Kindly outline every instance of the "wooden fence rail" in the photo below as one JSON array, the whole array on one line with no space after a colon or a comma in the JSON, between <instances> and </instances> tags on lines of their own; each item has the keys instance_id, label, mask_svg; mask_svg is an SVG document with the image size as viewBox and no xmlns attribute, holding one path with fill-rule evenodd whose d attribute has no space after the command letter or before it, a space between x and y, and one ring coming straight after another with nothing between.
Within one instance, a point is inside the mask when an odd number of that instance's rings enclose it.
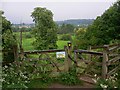
<instances>
[{"instance_id":1,"label":"wooden fence rail","mask_svg":"<svg viewBox=\"0 0 120 90\"><path fill-rule=\"evenodd\" d=\"M28 51L24 51L23 53L26 54L34 54L47 53L59 52L66 51L63 49L54 49L52 50L40 50ZM22 54L21 52L18 54Z\"/></svg>"}]
</instances>

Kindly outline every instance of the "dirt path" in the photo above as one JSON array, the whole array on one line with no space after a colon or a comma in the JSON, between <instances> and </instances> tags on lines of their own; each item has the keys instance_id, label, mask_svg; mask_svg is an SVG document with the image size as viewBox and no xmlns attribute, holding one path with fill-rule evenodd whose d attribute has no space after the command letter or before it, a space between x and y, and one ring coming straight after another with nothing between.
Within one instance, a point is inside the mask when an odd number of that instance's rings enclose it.
<instances>
[{"instance_id":1,"label":"dirt path","mask_svg":"<svg viewBox=\"0 0 120 90\"><path fill-rule=\"evenodd\" d=\"M85 83L82 85L70 86L63 85L56 83L53 84L47 88L94 88L94 85L86 83Z\"/></svg>"}]
</instances>

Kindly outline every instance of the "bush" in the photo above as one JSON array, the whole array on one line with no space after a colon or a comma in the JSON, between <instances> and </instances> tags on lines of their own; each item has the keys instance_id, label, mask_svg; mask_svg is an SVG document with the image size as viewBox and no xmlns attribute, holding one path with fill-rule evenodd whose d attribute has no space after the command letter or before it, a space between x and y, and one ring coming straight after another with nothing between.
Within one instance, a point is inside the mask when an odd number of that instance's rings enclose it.
<instances>
[{"instance_id":1,"label":"bush","mask_svg":"<svg viewBox=\"0 0 120 90\"><path fill-rule=\"evenodd\" d=\"M61 40L67 41L71 41L72 39L71 35L69 34L63 34L60 39Z\"/></svg>"},{"instance_id":2,"label":"bush","mask_svg":"<svg viewBox=\"0 0 120 90\"><path fill-rule=\"evenodd\" d=\"M30 64L33 62L34 64L35 62L36 61L31 61L31 63L30 62L25 60L26 61L22 60L24 61L18 61L17 63L15 62L11 64L10 62L9 66L7 66L5 65L2 70L3 70L2 73L2 87L3 89L8 88L42 88L48 86L51 82L52 84L52 78L50 77L49 76L50 73L46 71L44 66L36 67L37 66Z\"/></svg>"},{"instance_id":3,"label":"bush","mask_svg":"<svg viewBox=\"0 0 120 90\"><path fill-rule=\"evenodd\" d=\"M76 69L75 68L71 68L69 72L60 73L60 76L58 78L58 82L65 85L76 85L81 84L81 82L77 76L76 71Z\"/></svg>"}]
</instances>

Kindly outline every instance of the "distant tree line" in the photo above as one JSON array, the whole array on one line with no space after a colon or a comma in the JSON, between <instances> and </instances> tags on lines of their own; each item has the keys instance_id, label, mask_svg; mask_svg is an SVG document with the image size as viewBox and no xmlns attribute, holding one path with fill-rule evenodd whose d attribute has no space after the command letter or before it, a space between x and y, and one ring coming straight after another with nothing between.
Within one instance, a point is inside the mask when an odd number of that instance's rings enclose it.
<instances>
[{"instance_id":1,"label":"distant tree line","mask_svg":"<svg viewBox=\"0 0 120 90\"><path fill-rule=\"evenodd\" d=\"M55 22L59 25L66 24L71 24L76 26L80 25L78 26L87 26L93 23L94 19L70 19L68 20L61 21L57 21Z\"/></svg>"},{"instance_id":2,"label":"distant tree line","mask_svg":"<svg viewBox=\"0 0 120 90\"><path fill-rule=\"evenodd\" d=\"M63 25L59 26L58 30L58 34L64 34L73 33L74 31L75 26L71 24L61 24Z\"/></svg>"}]
</instances>

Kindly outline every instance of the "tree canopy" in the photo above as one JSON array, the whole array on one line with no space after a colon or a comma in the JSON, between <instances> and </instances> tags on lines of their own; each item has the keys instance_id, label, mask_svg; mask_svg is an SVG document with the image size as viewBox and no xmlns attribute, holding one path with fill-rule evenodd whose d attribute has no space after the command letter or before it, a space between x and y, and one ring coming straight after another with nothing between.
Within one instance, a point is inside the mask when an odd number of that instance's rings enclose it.
<instances>
[{"instance_id":1,"label":"tree canopy","mask_svg":"<svg viewBox=\"0 0 120 90\"><path fill-rule=\"evenodd\" d=\"M81 46L84 47L82 46L87 47L89 45L101 45L105 44L118 43L120 42L120 1L118 1L115 3L107 10L100 16L99 16L94 20L93 24L89 26L86 30L86 32L82 35L79 33L78 32L77 39L79 36L79 40L78 43L81 48Z\"/></svg>"},{"instance_id":2,"label":"tree canopy","mask_svg":"<svg viewBox=\"0 0 120 90\"><path fill-rule=\"evenodd\" d=\"M71 24L61 24L63 25L59 26L58 34L64 34L73 33L74 31L75 26Z\"/></svg>"},{"instance_id":3,"label":"tree canopy","mask_svg":"<svg viewBox=\"0 0 120 90\"><path fill-rule=\"evenodd\" d=\"M33 11L31 16L32 16L34 23L35 21L35 26L33 32L32 32L35 37L36 40L35 40L33 44L34 44L36 48L41 50L44 49L52 49L57 47L56 43L57 39L57 26L53 20L53 15L51 11L46 9L47 8L45 8L38 7L33 10L35 11Z\"/></svg>"},{"instance_id":4,"label":"tree canopy","mask_svg":"<svg viewBox=\"0 0 120 90\"><path fill-rule=\"evenodd\" d=\"M104 12L102 16L98 16L91 26L88 27L87 30L85 37L89 40L89 44L93 45L97 45L108 44L112 41L116 40L120 40L120 1L117 2L107 10Z\"/></svg>"}]
</instances>

